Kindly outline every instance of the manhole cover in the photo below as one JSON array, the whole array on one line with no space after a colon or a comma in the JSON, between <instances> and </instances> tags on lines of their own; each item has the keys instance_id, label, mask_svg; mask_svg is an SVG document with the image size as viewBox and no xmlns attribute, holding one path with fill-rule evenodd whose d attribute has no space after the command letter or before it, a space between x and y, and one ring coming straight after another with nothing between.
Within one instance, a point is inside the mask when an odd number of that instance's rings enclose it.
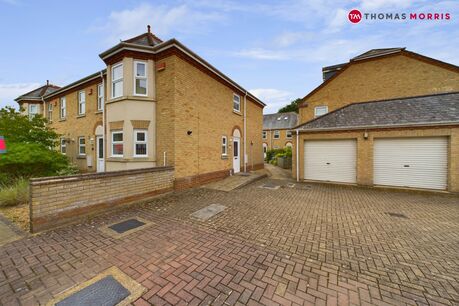
<instances>
[{"instance_id":1,"label":"manhole cover","mask_svg":"<svg viewBox=\"0 0 459 306\"><path fill-rule=\"evenodd\" d=\"M191 214L191 217L193 217L197 219L205 221L211 218L217 214L223 211L226 207L222 205L216 204L212 204Z\"/></svg>"},{"instance_id":2,"label":"manhole cover","mask_svg":"<svg viewBox=\"0 0 459 306\"><path fill-rule=\"evenodd\" d=\"M401 213L400 213L389 212L385 213L393 217L396 217L408 219L409 218L405 215Z\"/></svg>"},{"instance_id":3,"label":"manhole cover","mask_svg":"<svg viewBox=\"0 0 459 306\"><path fill-rule=\"evenodd\" d=\"M119 234L121 234L141 226L145 225L145 223L140 221L136 219L130 219L125 221L109 226L109 228L115 231Z\"/></svg>"},{"instance_id":4,"label":"manhole cover","mask_svg":"<svg viewBox=\"0 0 459 306\"><path fill-rule=\"evenodd\" d=\"M114 306L130 295L130 292L117 281L113 276L109 275L87 287L80 290L57 303L54 305L61 306L80 306L95 305Z\"/></svg>"},{"instance_id":5,"label":"manhole cover","mask_svg":"<svg viewBox=\"0 0 459 306\"><path fill-rule=\"evenodd\" d=\"M276 190L280 188L280 186L272 183L268 183L264 184L258 187L261 188L273 190Z\"/></svg>"}]
</instances>

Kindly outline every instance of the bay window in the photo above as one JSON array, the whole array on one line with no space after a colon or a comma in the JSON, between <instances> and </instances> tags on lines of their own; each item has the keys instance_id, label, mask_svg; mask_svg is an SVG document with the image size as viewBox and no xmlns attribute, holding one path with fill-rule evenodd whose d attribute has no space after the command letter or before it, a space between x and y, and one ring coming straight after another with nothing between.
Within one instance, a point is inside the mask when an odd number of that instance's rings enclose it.
<instances>
[{"instance_id":1,"label":"bay window","mask_svg":"<svg viewBox=\"0 0 459 306\"><path fill-rule=\"evenodd\" d=\"M147 139L148 141L147 135L147 131L145 130L134 130L134 157L145 157L148 155L147 146Z\"/></svg>"},{"instance_id":2,"label":"bay window","mask_svg":"<svg viewBox=\"0 0 459 306\"><path fill-rule=\"evenodd\" d=\"M147 66L146 62L138 61L134 61L134 94L137 95L146 96L147 94Z\"/></svg>"},{"instance_id":3,"label":"bay window","mask_svg":"<svg viewBox=\"0 0 459 306\"><path fill-rule=\"evenodd\" d=\"M118 64L113 66L111 70L112 70L112 75L111 73L112 81L112 98L115 98L123 96L123 65L124 64L120 63Z\"/></svg>"},{"instance_id":4,"label":"bay window","mask_svg":"<svg viewBox=\"0 0 459 306\"><path fill-rule=\"evenodd\" d=\"M123 157L124 150L123 133L122 131L113 131L112 134L112 152L111 152L113 157Z\"/></svg>"}]
</instances>

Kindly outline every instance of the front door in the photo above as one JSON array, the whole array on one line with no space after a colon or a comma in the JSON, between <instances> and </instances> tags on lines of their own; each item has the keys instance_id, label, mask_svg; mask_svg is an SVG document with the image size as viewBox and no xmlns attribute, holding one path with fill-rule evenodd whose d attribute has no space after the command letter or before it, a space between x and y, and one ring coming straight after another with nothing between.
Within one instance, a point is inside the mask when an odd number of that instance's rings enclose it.
<instances>
[{"instance_id":1,"label":"front door","mask_svg":"<svg viewBox=\"0 0 459 306\"><path fill-rule=\"evenodd\" d=\"M97 172L103 172L105 171L104 156L104 141L103 136L98 136L96 137L97 147Z\"/></svg>"},{"instance_id":2,"label":"front door","mask_svg":"<svg viewBox=\"0 0 459 306\"><path fill-rule=\"evenodd\" d=\"M233 167L234 173L239 173L240 171L240 138L238 137L233 137Z\"/></svg>"}]
</instances>

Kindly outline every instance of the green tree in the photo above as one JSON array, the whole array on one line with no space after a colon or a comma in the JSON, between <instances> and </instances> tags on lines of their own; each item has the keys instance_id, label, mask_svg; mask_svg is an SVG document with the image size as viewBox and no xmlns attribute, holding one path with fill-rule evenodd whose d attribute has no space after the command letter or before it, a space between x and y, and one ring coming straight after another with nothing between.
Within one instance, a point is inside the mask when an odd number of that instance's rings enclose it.
<instances>
[{"instance_id":1,"label":"green tree","mask_svg":"<svg viewBox=\"0 0 459 306\"><path fill-rule=\"evenodd\" d=\"M8 143L34 143L48 147L54 148L57 144L59 135L54 130L47 126L47 120L41 116L37 115L30 119L29 117L22 114L11 107L6 107L1 109L0 110L0 135L4 136Z\"/></svg>"},{"instance_id":2,"label":"green tree","mask_svg":"<svg viewBox=\"0 0 459 306\"><path fill-rule=\"evenodd\" d=\"M5 137L7 148L7 154L0 154L0 183L5 184L9 184L21 177L36 177L57 175L71 169L68 158L55 150L57 144L60 136L54 130L47 126L47 120L39 115L31 119L10 107L6 107L0 110L0 135Z\"/></svg>"},{"instance_id":3,"label":"green tree","mask_svg":"<svg viewBox=\"0 0 459 306\"><path fill-rule=\"evenodd\" d=\"M279 109L278 113L294 112L298 113L299 111L299 104L301 104L302 100L301 98L298 98L294 100L289 104L285 106L280 109Z\"/></svg>"}]
</instances>

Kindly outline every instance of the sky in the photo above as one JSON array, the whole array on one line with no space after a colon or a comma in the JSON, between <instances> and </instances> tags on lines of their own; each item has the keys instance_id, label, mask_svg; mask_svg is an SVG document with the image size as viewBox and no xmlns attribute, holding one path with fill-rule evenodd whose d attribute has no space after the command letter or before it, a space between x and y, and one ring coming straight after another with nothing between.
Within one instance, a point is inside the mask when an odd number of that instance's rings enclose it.
<instances>
[{"instance_id":1,"label":"sky","mask_svg":"<svg viewBox=\"0 0 459 306\"><path fill-rule=\"evenodd\" d=\"M14 98L43 84L48 80L53 84L63 86L105 68L98 55L118 42L145 32L147 23L151 25L152 31L163 40L176 38L221 71L266 103L264 113L273 113L294 99L304 97L322 82L321 67L346 62L351 58L373 48L405 47L409 50L459 66L459 1L427 0L362 0L340 1L335 0L235 1L212 0L152 1L116 0L78 1L0 0L0 108L8 105L15 106ZM450 13L450 20L363 20L355 25L348 21L348 11L358 9L363 13Z\"/></svg>"}]
</instances>

